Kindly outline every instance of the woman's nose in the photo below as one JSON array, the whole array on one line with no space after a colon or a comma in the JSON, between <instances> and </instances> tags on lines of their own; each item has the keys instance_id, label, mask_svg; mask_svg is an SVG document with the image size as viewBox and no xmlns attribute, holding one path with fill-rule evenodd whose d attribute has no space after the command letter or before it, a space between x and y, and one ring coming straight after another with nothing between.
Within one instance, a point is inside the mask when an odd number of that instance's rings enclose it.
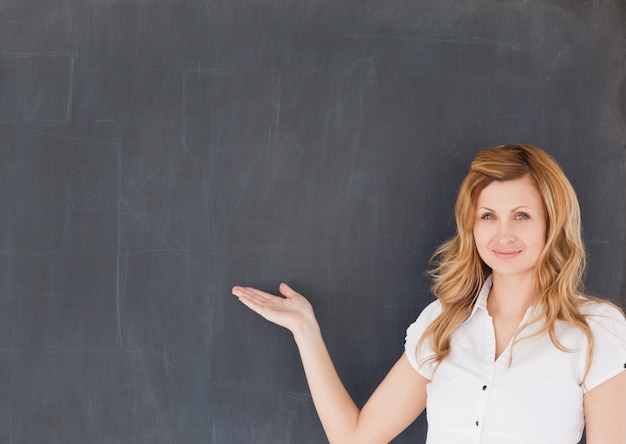
<instances>
[{"instance_id":1,"label":"woman's nose","mask_svg":"<svg viewBox=\"0 0 626 444\"><path fill-rule=\"evenodd\" d=\"M515 236L512 230L510 225L506 223L502 223L499 227L498 233L498 237L497 239L500 244L503 245L509 244L515 241Z\"/></svg>"}]
</instances>

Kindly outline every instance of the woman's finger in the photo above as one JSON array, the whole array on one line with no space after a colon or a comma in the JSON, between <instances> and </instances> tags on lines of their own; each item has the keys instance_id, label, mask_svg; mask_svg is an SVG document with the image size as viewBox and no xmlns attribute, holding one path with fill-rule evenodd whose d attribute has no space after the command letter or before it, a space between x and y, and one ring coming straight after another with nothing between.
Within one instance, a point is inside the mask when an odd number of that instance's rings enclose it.
<instances>
[{"instance_id":1,"label":"woman's finger","mask_svg":"<svg viewBox=\"0 0 626 444\"><path fill-rule=\"evenodd\" d=\"M239 301L245 305L247 307L253 311L259 314L262 312L264 305L256 301L255 300L245 296L241 296L243 297L239 297Z\"/></svg>"},{"instance_id":2,"label":"woman's finger","mask_svg":"<svg viewBox=\"0 0 626 444\"><path fill-rule=\"evenodd\" d=\"M255 299L266 299L266 295L269 296L269 295L265 293L250 287L240 287L238 286L233 288L232 292L235 296L240 297L245 297Z\"/></svg>"},{"instance_id":3,"label":"woman's finger","mask_svg":"<svg viewBox=\"0 0 626 444\"><path fill-rule=\"evenodd\" d=\"M245 303L248 307L252 308L256 311L260 310L272 303L283 299L283 298L273 295L251 287L234 287L232 293L238 297L240 301Z\"/></svg>"},{"instance_id":4,"label":"woman's finger","mask_svg":"<svg viewBox=\"0 0 626 444\"><path fill-rule=\"evenodd\" d=\"M279 287L279 290L281 294L287 298L291 298L300 294L295 291L288 285L285 283L281 283Z\"/></svg>"}]
</instances>

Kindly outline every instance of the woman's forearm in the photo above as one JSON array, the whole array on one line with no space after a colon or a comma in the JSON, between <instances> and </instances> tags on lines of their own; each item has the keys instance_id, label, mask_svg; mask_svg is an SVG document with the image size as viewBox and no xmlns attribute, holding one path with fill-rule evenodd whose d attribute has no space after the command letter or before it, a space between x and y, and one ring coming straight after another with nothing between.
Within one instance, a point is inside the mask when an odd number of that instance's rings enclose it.
<instances>
[{"instance_id":1,"label":"woman's forearm","mask_svg":"<svg viewBox=\"0 0 626 444\"><path fill-rule=\"evenodd\" d=\"M360 411L345 388L336 371L322 336L317 322L313 319L302 323L293 332L300 354L313 401L326 434L330 443L346 444L354 441Z\"/></svg>"}]
</instances>

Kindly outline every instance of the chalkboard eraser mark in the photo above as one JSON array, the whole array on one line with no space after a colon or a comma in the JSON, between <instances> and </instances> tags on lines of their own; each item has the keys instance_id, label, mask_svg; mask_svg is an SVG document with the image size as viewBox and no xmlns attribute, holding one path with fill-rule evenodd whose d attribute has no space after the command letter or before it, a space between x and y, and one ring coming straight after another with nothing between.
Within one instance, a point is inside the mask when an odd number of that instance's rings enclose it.
<instances>
[{"instance_id":1,"label":"chalkboard eraser mark","mask_svg":"<svg viewBox=\"0 0 626 444\"><path fill-rule=\"evenodd\" d=\"M26 53L0 53L0 107L0 120L11 123L44 126L66 126L70 120L71 114L74 57L72 53L62 52L30 52Z\"/></svg>"}]
</instances>

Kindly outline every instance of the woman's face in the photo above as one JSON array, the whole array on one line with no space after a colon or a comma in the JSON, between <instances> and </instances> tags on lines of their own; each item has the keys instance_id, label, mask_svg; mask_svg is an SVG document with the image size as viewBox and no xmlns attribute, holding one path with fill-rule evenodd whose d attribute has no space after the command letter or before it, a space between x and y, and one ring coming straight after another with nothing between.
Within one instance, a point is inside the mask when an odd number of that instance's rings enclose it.
<instances>
[{"instance_id":1,"label":"woman's face","mask_svg":"<svg viewBox=\"0 0 626 444\"><path fill-rule=\"evenodd\" d=\"M481 258L492 270L494 277L498 275L532 275L534 268L545 245L546 235L546 225L544 205L533 180L527 176L520 179L505 181L495 181L490 184L479 194L473 230L476 247Z\"/></svg>"}]
</instances>

